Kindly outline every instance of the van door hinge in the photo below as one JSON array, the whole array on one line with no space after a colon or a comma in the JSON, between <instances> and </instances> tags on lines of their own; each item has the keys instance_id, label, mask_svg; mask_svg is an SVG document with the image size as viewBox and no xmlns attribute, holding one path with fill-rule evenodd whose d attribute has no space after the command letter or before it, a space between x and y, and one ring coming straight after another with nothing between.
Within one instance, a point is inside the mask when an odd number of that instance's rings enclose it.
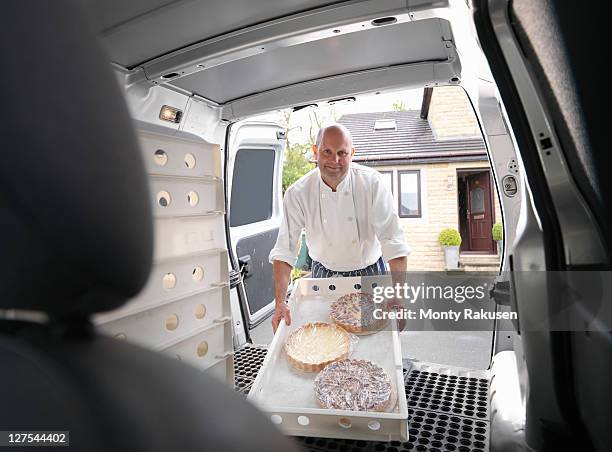
<instances>
[{"instance_id":1,"label":"van door hinge","mask_svg":"<svg viewBox=\"0 0 612 452\"><path fill-rule=\"evenodd\" d=\"M490 297L494 300L496 304L506 306L511 306L511 294L510 281L504 278L498 276L493 284L490 288L489 293Z\"/></svg>"},{"instance_id":2,"label":"van door hinge","mask_svg":"<svg viewBox=\"0 0 612 452\"><path fill-rule=\"evenodd\" d=\"M230 289L232 289L236 287L242 283L242 275L240 271L232 270L229 273L229 284Z\"/></svg>"}]
</instances>

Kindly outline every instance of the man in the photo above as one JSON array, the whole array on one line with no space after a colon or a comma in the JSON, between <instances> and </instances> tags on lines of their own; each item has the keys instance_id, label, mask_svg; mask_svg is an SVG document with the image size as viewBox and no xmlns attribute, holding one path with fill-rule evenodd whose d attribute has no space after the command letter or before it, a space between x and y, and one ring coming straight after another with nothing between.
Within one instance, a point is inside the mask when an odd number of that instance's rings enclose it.
<instances>
[{"instance_id":1,"label":"man","mask_svg":"<svg viewBox=\"0 0 612 452\"><path fill-rule=\"evenodd\" d=\"M333 124L320 131L313 149L317 167L305 175L288 188L284 197L284 215L275 247L270 252L269 259L273 266L276 305L272 321L274 332L282 318L289 325L291 321L289 310L286 304L286 293L292 267L296 260L300 232L305 229L308 248L312 259L312 277L361 276L380 274L385 272L383 257L388 262L391 272L405 272L407 264L406 257L410 251L404 240L394 208L393 197L377 171L351 162L354 152L350 132L342 124Z\"/></svg>"}]
</instances>

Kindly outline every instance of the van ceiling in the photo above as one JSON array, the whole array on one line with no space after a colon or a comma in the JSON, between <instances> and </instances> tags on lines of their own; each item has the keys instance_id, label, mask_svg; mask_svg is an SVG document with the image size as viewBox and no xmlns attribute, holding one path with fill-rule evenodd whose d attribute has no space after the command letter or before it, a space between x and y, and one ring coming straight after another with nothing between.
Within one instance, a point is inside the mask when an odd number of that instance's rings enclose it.
<instances>
[{"instance_id":1,"label":"van ceiling","mask_svg":"<svg viewBox=\"0 0 612 452\"><path fill-rule=\"evenodd\" d=\"M446 61L448 56L445 50L440 33L439 19L428 19L421 21L402 23L350 34L335 36L289 47L280 48L203 70L171 82L174 85L221 104L241 97L287 85L325 77L368 69L408 63L428 61Z\"/></svg>"},{"instance_id":2,"label":"van ceiling","mask_svg":"<svg viewBox=\"0 0 612 452\"><path fill-rule=\"evenodd\" d=\"M128 68L134 67L148 60L206 39L266 21L315 8L340 2L325 0L210 0L204 1L182 0L108 0L104 1L92 0L79 0L87 12L91 22L100 35L112 61Z\"/></svg>"},{"instance_id":3,"label":"van ceiling","mask_svg":"<svg viewBox=\"0 0 612 452\"><path fill-rule=\"evenodd\" d=\"M353 75L365 70L387 68L426 62L431 64L431 69L420 69L419 84L445 82L459 74L460 66L453 44L449 24L440 18L408 19L410 0L352 0L344 1L314 0L213 0L207 1L185 0L153 0L109 1L79 0L85 8L94 27L98 32L113 62L125 68L140 71L141 81L171 85L183 92L193 93L222 105L257 94L310 81L347 74ZM335 24L333 11L353 11L357 17L369 8L384 11L398 11L403 17L396 23L375 27L366 22L359 31L339 33L298 40L287 45L267 46L264 52L239 54L249 36L243 29L258 24L272 24L272 20L308 11L301 16L307 19L292 29L290 19L277 21L280 39L292 30L308 32L312 17ZM214 37L216 44L224 39L238 43L233 57L215 64L198 65L196 70L183 70L181 58L186 57L192 66L210 56L215 50L202 45ZM419 0L414 3L425 7L436 0ZM171 80L162 80L171 74L175 74ZM449 70L442 68L448 62Z\"/></svg>"}]
</instances>

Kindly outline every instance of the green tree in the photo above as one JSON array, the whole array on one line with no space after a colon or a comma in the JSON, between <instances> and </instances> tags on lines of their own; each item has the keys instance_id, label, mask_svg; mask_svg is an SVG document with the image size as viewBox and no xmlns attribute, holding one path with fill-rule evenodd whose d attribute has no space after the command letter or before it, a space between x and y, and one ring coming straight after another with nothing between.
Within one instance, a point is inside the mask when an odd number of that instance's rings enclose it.
<instances>
[{"instance_id":1,"label":"green tree","mask_svg":"<svg viewBox=\"0 0 612 452\"><path fill-rule=\"evenodd\" d=\"M393 111L407 111L406 105L405 104L403 100L395 100L394 102L393 100L392 107Z\"/></svg>"},{"instance_id":2,"label":"green tree","mask_svg":"<svg viewBox=\"0 0 612 452\"><path fill-rule=\"evenodd\" d=\"M285 157L283 165L282 190L284 195L287 188L305 174L314 168L314 164L309 161L312 157L309 144L292 144L285 152Z\"/></svg>"}]
</instances>

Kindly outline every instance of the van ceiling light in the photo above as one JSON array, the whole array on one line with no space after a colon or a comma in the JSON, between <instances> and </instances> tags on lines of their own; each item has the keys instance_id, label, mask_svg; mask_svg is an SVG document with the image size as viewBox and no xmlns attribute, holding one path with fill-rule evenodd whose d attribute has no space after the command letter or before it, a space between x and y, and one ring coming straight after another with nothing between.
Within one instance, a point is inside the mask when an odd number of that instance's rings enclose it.
<instances>
[{"instance_id":1,"label":"van ceiling light","mask_svg":"<svg viewBox=\"0 0 612 452\"><path fill-rule=\"evenodd\" d=\"M397 18L392 16L388 16L390 17L385 17L372 20L371 23L374 26L380 26L393 24L397 22Z\"/></svg>"},{"instance_id":2,"label":"van ceiling light","mask_svg":"<svg viewBox=\"0 0 612 452\"><path fill-rule=\"evenodd\" d=\"M384 119L382 120L377 120L375 121L374 130L396 130L396 121L393 119Z\"/></svg>"},{"instance_id":3,"label":"van ceiling light","mask_svg":"<svg viewBox=\"0 0 612 452\"><path fill-rule=\"evenodd\" d=\"M181 120L183 112L177 108L171 107L167 105L163 105L160 111L159 119L162 120L178 124Z\"/></svg>"}]
</instances>

